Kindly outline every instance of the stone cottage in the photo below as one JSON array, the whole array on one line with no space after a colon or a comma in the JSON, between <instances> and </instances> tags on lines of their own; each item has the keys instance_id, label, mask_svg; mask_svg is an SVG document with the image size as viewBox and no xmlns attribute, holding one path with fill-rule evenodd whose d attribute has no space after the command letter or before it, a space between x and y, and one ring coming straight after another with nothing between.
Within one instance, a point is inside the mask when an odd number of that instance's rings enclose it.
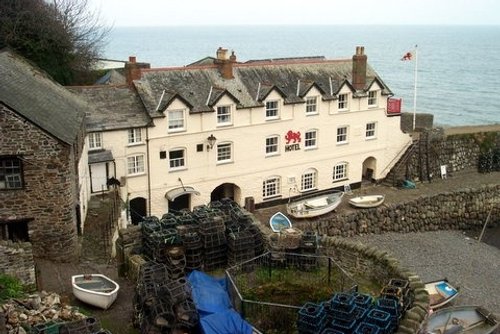
<instances>
[{"instance_id":1,"label":"stone cottage","mask_svg":"<svg viewBox=\"0 0 500 334\"><path fill-rule=\"evenodd\" d=\"M88 110L85 103L53 80L43 71L8 49L0 50L0 239L16 241L28 241L32 243L34 256L61 261L69 261L77 256L77 232L82 226L85 215L88 189L87 174L87 155L85 143L85 115Z\"/></svg>"}]
</instances>

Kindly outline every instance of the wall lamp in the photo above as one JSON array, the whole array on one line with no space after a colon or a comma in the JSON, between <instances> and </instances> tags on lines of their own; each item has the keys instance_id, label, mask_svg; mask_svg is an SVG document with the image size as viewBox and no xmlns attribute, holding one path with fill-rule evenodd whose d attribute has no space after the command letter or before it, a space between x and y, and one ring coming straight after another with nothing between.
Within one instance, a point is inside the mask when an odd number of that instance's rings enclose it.
<instances>
[{"instance_id":1,"label":"wall lamp","mask_svg":"<svg viewBox=\"0 0 500 334\"><path fill-rule=\"evenodd\" d=\"M207 147L207 151L211 149L213 149L213 147L217 139L212 133L207 139L208 143Z\"/></svg>"}]
</instances>

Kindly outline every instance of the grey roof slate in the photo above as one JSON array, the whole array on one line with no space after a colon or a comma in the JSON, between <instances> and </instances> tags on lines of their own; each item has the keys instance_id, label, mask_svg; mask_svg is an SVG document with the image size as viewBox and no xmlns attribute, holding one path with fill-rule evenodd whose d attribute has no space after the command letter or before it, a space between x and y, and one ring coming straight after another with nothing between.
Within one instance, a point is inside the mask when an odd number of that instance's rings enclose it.
<instances>
[{"instance_id":1,"label":"grey roof slate","mask_svg":"<svg viewBox=\"0 0 500 334\"><path fill-rule=\"evenodd\" d=\"M71 144L75 142L85 120L85 113L89 110L87 103L70 92L52 79L44 72L20 56L7 49L2 49L0 53L0 100L16 112L42 129L67 144Z\"/></svg>"},{"instance_id":2,"label":"grey roof slate","mask_svg":"<svg viewBox=\"0 0 500 334\"><path fill-rule=\"evenodd\" d=\"M96 163L112 161L114 160L112 153L110 150L100 150L96 151L89 151L88 154L88 162L89 164Z\"/></svg>"},{"instance_id":3,"label":"grey roof slate","mask_svg":"<svg viewBox=\"0 0 500 334\"><path fill-rule=\"evenodd\" d=\"M104 85L100 86L89 86L67 87L67 88L88 102L91 108L87 115L87 121L86 128L88 132L111 130L116 130L147 126L151 121L149 116L146 112L138 94L132 89L125 85L117 86Z\"/></svg>"},{"instance_id":4,"label":"grey roof slate","mask_svg":"<svg viewBox=\"0 0 500 334\"><path fill-rule=\"evenodd\" d=\"M366 96L367 91L375 80L382 86L382 94L387 95L393 94L390 90L378 76L376 72L367 63L367 79L364 89L356 91L352 86L352 59L338 60L327 60L323 57L288 58L259 61L255 60L245 63L233 63L233 70L234 79L223 79L216 65L194 66L143 70L140 80L133 81L147 110L152 117L163 116L163 112L176 96L185 101L192 113L213 111L214 101L219 100L225 93L237 102L237 108L249 108L263 106L263 101L273 90L282 95L286 104L299 103L305 103L304 97L312 87L316 87L321 93L323 100L335 100L340 89L343 85L348 85L353 92L354 97Z\"/></svg>"}]
</instances>

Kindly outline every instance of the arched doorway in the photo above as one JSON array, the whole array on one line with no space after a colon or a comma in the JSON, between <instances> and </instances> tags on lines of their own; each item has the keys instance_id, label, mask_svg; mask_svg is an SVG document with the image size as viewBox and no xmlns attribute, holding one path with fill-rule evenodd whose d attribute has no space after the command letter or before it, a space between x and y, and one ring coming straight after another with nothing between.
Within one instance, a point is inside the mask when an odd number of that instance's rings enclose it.
<instances>
[{"instance_id":1,"label":"arched doorway","mask_svg":"<svg viewBox=\"0 0 500 334\"><path fill-rule=\"evenodd\" d=\"M236 202L236 203L240 204L241 194L241 192L240 187L232 183L223 183L214 189L211 193L211 201L216 201L220 200L224 198L229 198Z\"/></svg>"},{"instance_id":2,"label":"arched doorway","mask_svg":"<svg viewBox=\"0 0 500 334\"><path fill-rule=\"evenodd\" d=\"M168 211L170 212L171 210L178 211L185 209L190 209L190 200L191 194L185 194L177 197L173 200L174 201L170 200L168 202Z\"/></svg>"},{"instance_id":3,"label":"arched doorway","mask_svg":"<svg viewBox=\"0 0 500 334\"><path fill-rule=\"evenodd\" d=\"M136 226L139 222L143 221L143 218L147 216L146 198L138 197L131 200L130 199L129 206L129 210L132 224Z\"/></svg>"},{"instance_id":4,"label":"arched doorway","mask_svg":"<svg viewBox=\"0 0 500 334\"><path fill-rule=\"evenodd\" d=\"M362 181L368 182L372 182L375 181L376 171L376 159L373 157L369 157L364 160L362 167Z\"/></svg>"}]
</instances>

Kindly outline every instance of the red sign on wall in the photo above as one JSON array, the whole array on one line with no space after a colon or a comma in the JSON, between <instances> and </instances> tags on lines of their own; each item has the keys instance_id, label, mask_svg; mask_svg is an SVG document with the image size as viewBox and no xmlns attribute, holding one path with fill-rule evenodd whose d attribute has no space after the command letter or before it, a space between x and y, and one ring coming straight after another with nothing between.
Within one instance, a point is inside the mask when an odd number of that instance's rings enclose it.
<instances>
[{"instance_id":1,"label":"red sign on wall","mask_svg":"<svg viewBox=\"0 0 500 334\"><path fill-rule=\"evenodd\" d=\"M387 114L400 114L401 112L402 99L388 98L387 103Z\"/></svg>"}]
</instances>

